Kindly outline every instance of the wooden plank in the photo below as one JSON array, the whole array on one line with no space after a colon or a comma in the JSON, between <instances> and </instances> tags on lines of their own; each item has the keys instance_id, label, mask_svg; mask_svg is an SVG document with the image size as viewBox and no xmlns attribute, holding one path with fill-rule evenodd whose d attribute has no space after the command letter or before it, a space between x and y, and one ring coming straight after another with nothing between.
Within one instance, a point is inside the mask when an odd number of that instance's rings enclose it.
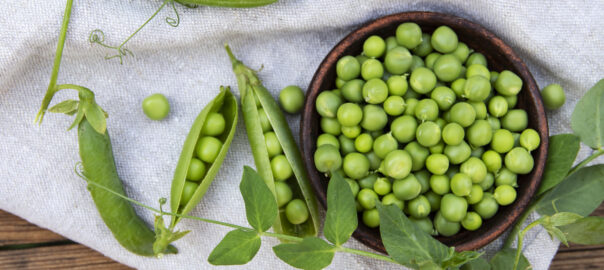
<instances>
[{"instance_id":1,"label":"wooden plank","mask_svg":"<svg viewBox=\"0 0 604 270\"><path fill-rule=\"evenodd\" d=\"M82 245L73 243L75 244L70 244L54 246L38 247L26 249L10 250L0 251L0 269L63 269L67 268L72 269L108 269L119 270L132 269L102 255L95 251Z\"/></svg>"},{"instance_id":2,"label":"wooden plank","mask_svg":"<svg viewBox=\"0 0 604 270\"><path fill-rule=\"evenodd\" d=\"M47 230L43 229L7 212L0 210L0 246L26 244L65 241L69 241L62 236Z\"/></svg>"}]
</instances>

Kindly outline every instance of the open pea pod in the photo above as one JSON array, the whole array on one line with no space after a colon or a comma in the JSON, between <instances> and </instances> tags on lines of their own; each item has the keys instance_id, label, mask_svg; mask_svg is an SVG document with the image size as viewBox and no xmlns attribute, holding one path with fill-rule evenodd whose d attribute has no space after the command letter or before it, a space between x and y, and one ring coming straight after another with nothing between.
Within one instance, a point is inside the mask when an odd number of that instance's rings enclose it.
<instances>
[{"instance_id":1,"label":"open pea pod","mask_svg":"<svg viewBox=\"0 0 604 270\"><path fill-rule=\"evenodd\" d=\"M242 111L247 132L257 170L271 190L275 195L275 178L272 172L269 155L259 116L259 107L263 108L273 131L282 147L283 153L292 168L293 177L286 181L293 191L293 198L302 199L306 205L309 213L309 219L300 224L293 224L288 221L284 211L280 211L279 217L273 226L275 232L302 237L318 235L319 223L318 207L315 196L310 185L309 178L305 170L301 154L283 113L276 102L257 77L254 71L244 65L234 57L228 46L225 46L233 65L233 69L238 81L238 85L241 96Z\"/></svg>"},{"instance_id":2,"label":"open pea pod","mask_svg":"<svg viewBox=\"0 0 604 270\"><path fill-rule=\"evenodd\" d=\"M170 202L172 212L178 214L185 215L191 211L201 200L212 182L220 167L226 155L232 141L236 128L238 116L238 109L236 99L229 90L221 87L221 91L200 113L195 120L185 141L183 147L175 172L171 188L171 197ZM205 123L211 113L220 113L224 117L225 123L225 130L217 137L222 143L222 147L219 151L215 159L208 167L206 173L200 181L191 198L183 206L183 193L187 179L187 173L191 162L195 155L195 150L199 140L204 135L202 131ZM173 228L180 219L179 217L172 216L171 227Z\"/></svg>"}]
</instances>

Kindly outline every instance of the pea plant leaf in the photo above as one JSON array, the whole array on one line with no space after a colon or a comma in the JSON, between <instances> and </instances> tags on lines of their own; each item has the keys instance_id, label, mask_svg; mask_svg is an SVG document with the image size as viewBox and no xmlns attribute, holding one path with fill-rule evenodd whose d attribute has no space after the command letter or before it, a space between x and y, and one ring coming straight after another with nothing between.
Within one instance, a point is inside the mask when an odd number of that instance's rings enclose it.
<instances>
[{"instance_id":1,"label":"pea plant leaf","mask_svg":"<svg viewBox=\"0 0 604 270\"><path fill-rule=\"evenodd\" d=\"M79 101L78 100L68 99L70 100L65 100L61 102L60 102L49 109L48 108L48 112L57 113L61 113L69 115L72 115L76 113L78 108Z\"/></svg>"},{"instance_id":2,"label":"pea plant leaf","mask_svg":"<svg viewBox=\"0 0 604 270\"><path fill-rule=\"evenodd\" d=\"M326 217L324 225L324 234L327 239L328 240L337 246L344 244L351 236L358 225L358 221L357 216L354 197L349 185L339 173L334 173L328 185L327 196L327 208Z\"/></svg>"},{"instance_id":3,"label":"pea plant leaf","mask_svg":"<svg viewBox=\"0 0 604 270\"><path fill-rule=\"evenodd\" d=\"M585 245L599 245L604 244L604 218L596 216L591 216L580 219L573 223L560 227L561 231L565 234L569 242Z\"/></svg>"},{"instance_id":4,"label":"pea plant leaf","mask_svg":"<svg viewBox=\"0 0 604 270\"><path fill-rule=\"evenodd\" d=\"M212 251L208 258L208 262L214 265L240 265L245 264L252 260L258 251L261 245L261 239L257 232L240 229L236 229L228 233Z\"/></svg>"},{"instance_id":5,"label":"pea plant leaf","mask_svg":"<svg viewBox=\"0 0 604 270\"><path fill-rule=\"evenodd\" d=\"M459 268L462 270L490 270L491 266L487 260L481 257L479 257L475 259L464 264Z\"/></svg>"},{"instance_id":6,"label":"pea plant leaf","mask_svg":"<svg viewBox=\"0 0 604 270\"><path fill-rule=\"evenodd\" d=\"M84 110L85 116L86 118L94 129L96 131L101 134L104 134L106 129L106 121L105 112L95 103L91 103L89 107L88 105Z\"/></svg>"},{"instance_id":7,"label":"pea plant leaf","mask_svg":"<svg viewBox=\"0 0 604 270\"><path fill-rule=\"evenodd\" d=\"M254 170L248 166L245 166L240 186L240 190L244 200L246 211L247 220L252 227L260 232L263 232L269 229L277 217L278 209L274 196L259 174Z\"/></svg>"},{"instance_id":8,"label":"pea plant leaf","mask_svg":"<svg viewBox=\"0 0 604 270\"><path fill-rule=\"evenodd\" d=\"M604 164L582 168L568 177L542 197L537 204L536 209L541 215L553 215L558 212L571 212L583 216L587 216L597 208L601 204L604 199Z\"/></svg>"},{"instance_id":9,"label":"pea plant leaf","mask_svg":"<svg viewBox=\"0 0 604 270\"><path fill-rule=\"evenodd\" d=\"M430 261L440 265L450 256L449 248L419 228L405 216L399 208L393 205L389 205L385 206L378 202L377 207L380 219L380 231L381 237L387 252L394 260L403 265L417 269L421 265Z\"/></svg>"},{"instance_id":10,"label":"pea plant leaf","mask_svg":"<svg viewBox=\"0 0 604 270\"><path fill-rule=\"evenodd\" d=\"M514 264L516 253L516 249L504 248L495 254L495 255L490 262L492 270L514 270ZM532 267L524 255L520 252L520 259L516 270L523 270L532 269Z\"/></svg>"},{"instance_id":11,"label":"pea plant leaf","mask_svg":"<svg viewBox=\"0 0 604 270\"><path fill-rule=\"evenodd\" d=\"M572 166L580 147L580 139L576 135L570 134L560 134L549 137L549 143L548 154L545 169L540 187L536 195L539 195L549 190L561 182L567 175Z\"/></svg>"},{"instance_id":12,"label":"pea plant leaf","mask_svg":"<svg viewBox=\"0 0 604 270\"><path fill-rule=\"evenodd\" d=\"M298 243L284 243L273 247L273 250L280 259L290 265L297 268L313 270L314 269L322 269L331 264L336 248L325 241L317 237L308 237L303 239L303 241Z\"/></svg>"},{"instance_id":13,"label":"pea plant leaf","mask_svg":"<svg viewBox=\"0 0 604 270\"><path fill-rule=\"evenodd\" d=\"M444 269L454 268L465 264L478 258L482 255L482 253L474 251L464 251L462 252L453 252L453 253L451 257L444 261L442 265Z\"/></svg>"},{"instance_id":14,"label":"pea plant leaf","mask_svg":"<svg viewBox=\"0 0 604 270\"><path fill-rule=\"evenodd\" d=\"M566 225L571 224L582 218L582 216L574 213L568 212L559 212L551 216L543 215L537 222L544 227L551 237L554 238L554 237L561 241L564 245L568 246L568 241L566 235L558 227Z\"/></svg>"},{"instance_id":15,"label":"pea plant leaf","mask_svg":"<svg viewBox=\"0 0 604 270\"><path fill-rule=\"evenodd\" d=\"M571 117L571 126L575 134L576 134L580 137L582 142L594 149L601 149L603 145L604 127L604 79L602 79L587 92L579 101L576 105Z\"/></svg>"}]
</instances>

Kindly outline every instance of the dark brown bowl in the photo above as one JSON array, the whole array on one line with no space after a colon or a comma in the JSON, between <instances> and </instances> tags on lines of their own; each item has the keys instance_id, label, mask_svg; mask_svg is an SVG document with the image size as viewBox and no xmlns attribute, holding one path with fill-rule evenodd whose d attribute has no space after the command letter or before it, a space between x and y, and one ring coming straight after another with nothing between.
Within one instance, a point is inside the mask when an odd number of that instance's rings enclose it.
<instances>
[{"instance_id":1,"label":"dark brown bowl","mask_svg":"<svg viewBox=\"0 0 604 270\"><path fill-rule=\"evenodd\" d=\"M394 35L397 26L404 22L415 22L426 32L431 33L438 26L447 25L456 32L460 40L476 51L484 54L488 61L489 69L497 71L510 70L520 76L524 82L522 90L519 94L517 107L527 111L529 119L529 127L534 129L541 135L541 146L532 152L535 162L534 170L529 175L519 175L516 201L511 205L499 208L498 213L492 218L484 221L480 229L473 232L463 230L451 237L436 237L447 246L455 246L458 251L473 250L483 247L498 237L514 223L527 206L540 183L546 159L548 144L548 126L538 86L525 64L509 46L491 32L476 23L451 15L431 12L406 12L386 16L370 22L349 34L330 51L318 68L307 91L305 107L301 121L301 143L307 170L318 198L322 205L326 208L326 194L328 179L315 169L313 156L316 149L316 140L320 132L320 117L315 108L315 100L321 91L334 89L336 76L335 67L338 59L346 55L357 55L361 53L364 40L373 34L385 37ZM368 228L359 218L359 226L353 235L358 240L377 251L386 252L377 229Z\"/></svg>"}]
</instances>

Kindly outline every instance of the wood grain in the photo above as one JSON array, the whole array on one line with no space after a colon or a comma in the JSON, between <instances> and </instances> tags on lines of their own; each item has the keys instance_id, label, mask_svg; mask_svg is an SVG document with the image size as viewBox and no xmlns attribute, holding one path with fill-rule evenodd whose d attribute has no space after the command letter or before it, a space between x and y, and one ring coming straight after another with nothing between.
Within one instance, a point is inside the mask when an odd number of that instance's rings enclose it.
<instances>
[{"instance_id":1,"label":"wood grain","mask_svg":"<svg viewBox=\"0 0 604 270\"><path fill-rule=\"evenodd\" d=\"M0 246L14 245L38 243L56 242L61 241L66 241L67 239L62 236L41 228L26 221L16 216L0 210Z\"/></svg>"}]
</instances>

